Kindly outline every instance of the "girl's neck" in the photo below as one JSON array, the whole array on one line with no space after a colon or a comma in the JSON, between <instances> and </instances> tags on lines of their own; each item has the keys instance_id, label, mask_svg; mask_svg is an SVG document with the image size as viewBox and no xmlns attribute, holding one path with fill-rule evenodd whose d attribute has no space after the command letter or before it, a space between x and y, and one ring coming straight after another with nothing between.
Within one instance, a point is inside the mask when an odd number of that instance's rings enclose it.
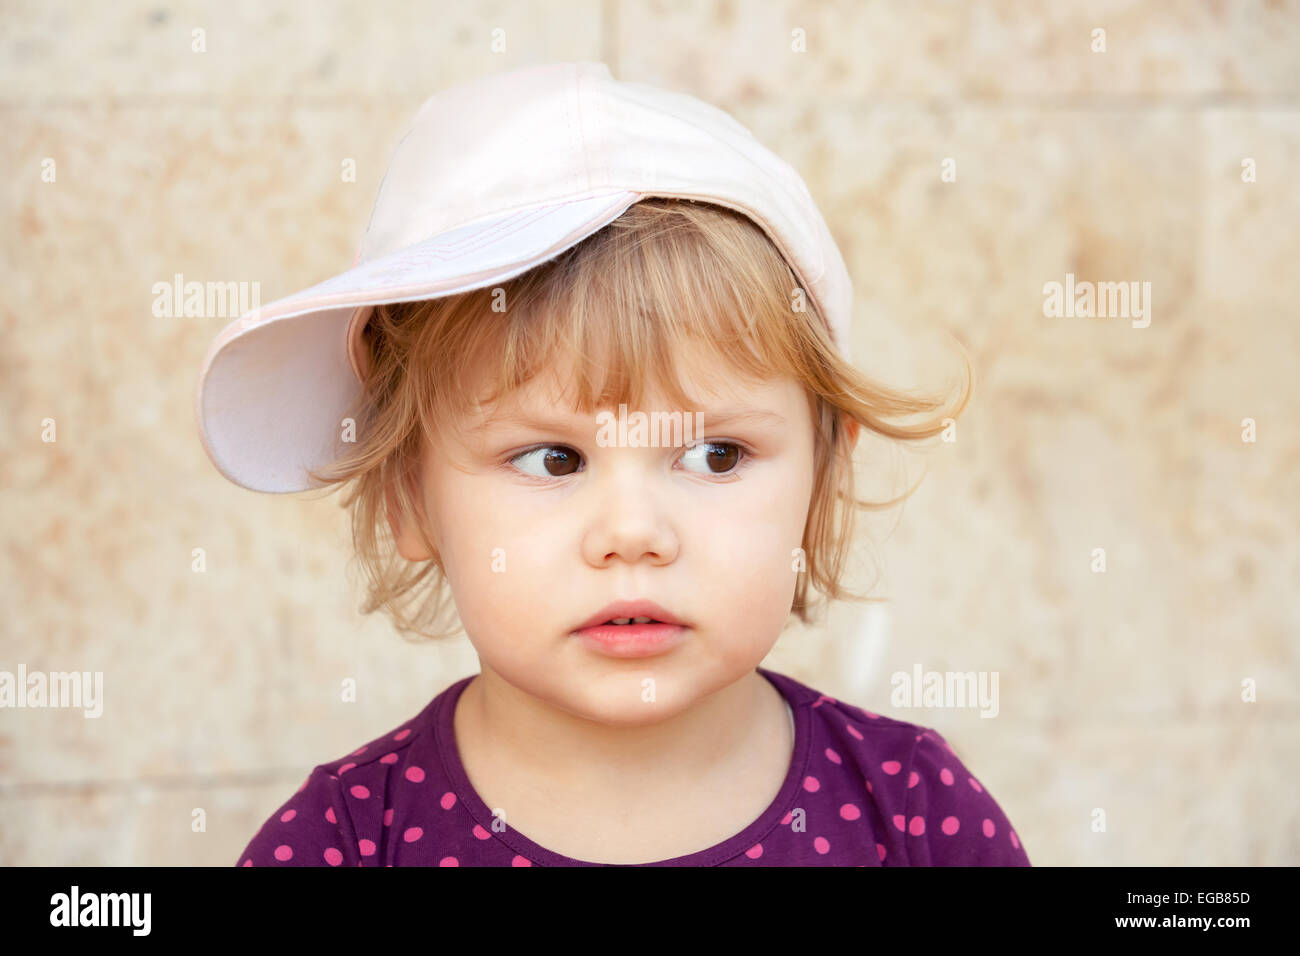
<instances>
[{"instance_id":1,"label":"girl's neck","mask_svg":"<svg viewBox=\"0 0 1300 956\"><path fill-rule=\"evenodd\" d=\"M783 695L756 670L695 702L688 708L650 724L612 725L582 717L516 688L486 667L462 691L453 720L460 759L472 781L475 767L483 774L499 772L559 790L580 789L588 800L602 794L615 804L626 799L644 799L647 794L677 792L684 781L712 780L742 772L754 762L754 752L777 746L787 759L793 748L793 722Z\"/></svg>"}]
</instances>

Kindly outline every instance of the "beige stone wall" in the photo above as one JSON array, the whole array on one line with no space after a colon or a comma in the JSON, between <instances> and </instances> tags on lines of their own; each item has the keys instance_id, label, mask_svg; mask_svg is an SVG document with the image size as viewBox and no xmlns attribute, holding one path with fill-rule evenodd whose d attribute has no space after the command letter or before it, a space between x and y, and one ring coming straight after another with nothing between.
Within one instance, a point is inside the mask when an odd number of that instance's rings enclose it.
<instances>
[{"instance_id":1,"label":"beige stone wall","mask_svg":"<svg viewBox=\"0 0 1300 956\"><path fill-rule=\"evenodd\" d=\"M1300 864L1300 602L1299 251L1300 5L1294 2L698 3L164 3L28 0L0 11L0 173L4 181L0 377L0 669L103 671L103 717L66 710L0 710L0 864L233 864L247 840L313 767L408 718L442 687L477 668L469 643L408 646L378 617L359 616L344 514L331 498L258 496L225 482L199 447L190 399L208 341L228 320L154 317L152 284L172 279L258 281L266 303L349 267L386 161L406 120L430 92L467 77L560 58L603 60L619 77L681 88L725 108L803 172L846 256L856 285L855 349L862 365L898 384L926 384L954 368L943 337L959 339L977 366L976 392L952 442L905 456L865 449L864 478L903 463L922 487L860 550L854 582L890 599L884 607L835 606L822 627L790 630L765 664L855 704L940 729L1002 804L1036 864ZM1151 282L1151 323L1044 316L1043 286L1070 273L1082 280ZM928 670L999 672L999 714L892 706L891 674ZM359 682L358 703L337 702L345 677ZM357 182L340 182L343 159L356 160ZM207 832L191 832L193 808L206 810ZM1106 52L1091 51L1093 28L1106 30ZM806 53L791 52L793 29L806 31ZM55 419L57 441L41 441L45 418ZM192 52L193 30L205 30L206 53Z\"/></svg>"}]
</instances>

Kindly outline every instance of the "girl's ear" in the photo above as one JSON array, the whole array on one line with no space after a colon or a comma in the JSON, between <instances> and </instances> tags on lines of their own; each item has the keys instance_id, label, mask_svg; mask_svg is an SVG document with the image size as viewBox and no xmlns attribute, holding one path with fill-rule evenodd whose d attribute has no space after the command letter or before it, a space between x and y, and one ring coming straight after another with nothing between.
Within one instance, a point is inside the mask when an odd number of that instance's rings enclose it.
<instances>
[{"instance_id":1,"label":"girl's ear","mask_svg":"<svg viewBox=\"0 0 1300 956\"><path fill-rule=\"evenodd\" d=\"M408 516L401 516L395 490L391 485L385 489L386 516L400 555L410 561L425 561L434 558L433 554ZM417 508L422 508L422 503L418 495L418 487L412 489L408 482L408 489L414 493Z\"/></svg>"}]
</instances>

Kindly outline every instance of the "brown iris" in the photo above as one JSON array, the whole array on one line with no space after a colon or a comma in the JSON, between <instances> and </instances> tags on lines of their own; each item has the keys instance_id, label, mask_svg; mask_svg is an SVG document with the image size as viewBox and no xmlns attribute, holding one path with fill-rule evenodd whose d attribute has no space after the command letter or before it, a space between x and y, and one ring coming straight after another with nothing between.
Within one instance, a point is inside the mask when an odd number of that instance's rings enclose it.
<instances>
[{"instance_id":1,"label":"brown iris","mask_svg":"<svg viewBox=\"0 0 1300 956\"><path fill-rule=\"evenodd\" d=\"M554 448L548 450L544 458L544 466L549 474L555 477L566 476L576 471L577 455L571 451L560 448Z\"/></svg>"},{"instance_id":2,"label":"brown iris","mask_svg":"<svg viewBox=\"0 0 1300 956\"><path fill-rule=\"evenodd\" d=\"M716 473L724 473L734 467L739 450L736 445L728 443L709 443L709 451L706 456L710 468ZM725 468L717 469L713 466L719 463L725 464Z\"/></svg>"}]
</instances>

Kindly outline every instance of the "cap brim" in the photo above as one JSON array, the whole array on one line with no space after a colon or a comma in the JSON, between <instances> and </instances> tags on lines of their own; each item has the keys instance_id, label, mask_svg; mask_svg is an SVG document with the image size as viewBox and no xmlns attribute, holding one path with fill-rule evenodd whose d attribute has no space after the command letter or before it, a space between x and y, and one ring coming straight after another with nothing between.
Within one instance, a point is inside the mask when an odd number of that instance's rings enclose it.
<instances>
[{"instance_id":1,"label":"cap brim","mask_svg":"<svg viewBox=\"0 0 1300 956\"><path fill-rule=\"evenodd\" d=\"M346 449L343 418L362 390L351 345L359 331L352 321L359 308L381 304L447 296L503 282L545 262L609 224L643 196L638 192L618 191L491 217L435 236L360 265L309 288L254 310L229 324L214 340L203 362L195 392L195 415L203 448L219 471L232 482L254 491L285 493L309 490L320 485L306 474L339 458Z\"/></svg>"}]
</instances>

